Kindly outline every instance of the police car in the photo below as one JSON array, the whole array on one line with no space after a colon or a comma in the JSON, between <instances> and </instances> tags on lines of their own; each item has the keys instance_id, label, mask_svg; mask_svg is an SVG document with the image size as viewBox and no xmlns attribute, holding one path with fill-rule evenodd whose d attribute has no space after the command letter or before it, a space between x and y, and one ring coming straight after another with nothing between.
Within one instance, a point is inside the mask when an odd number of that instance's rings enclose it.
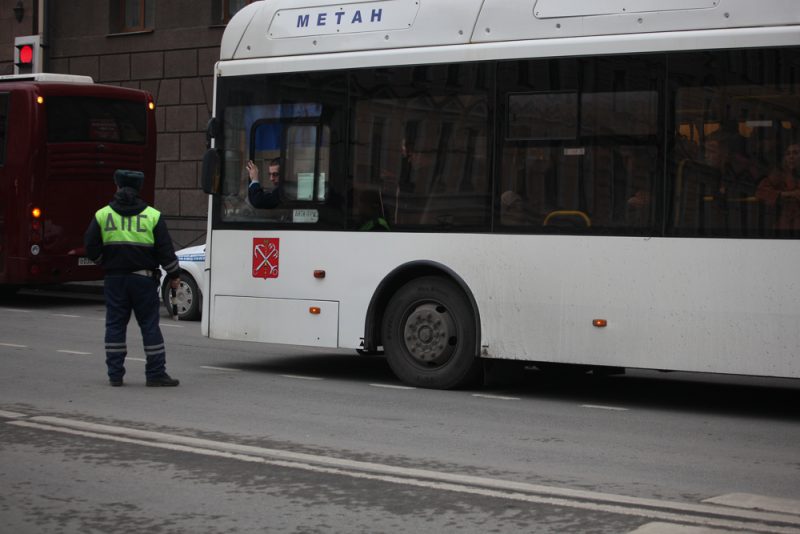
<instances>
[{"instance_id":1,"label":"police car","mask_svg":"<svg viewBox=\"0 0 800 534\"><path fill-rule=\"evenodd\" d=\"M205 244L177 250L176 254L179 261L181 281L174 300L177 310L177 316L179 320L198 320L201 315L202 306L203 274L205 259ZM161 295L163 301L171 315L170 287L165 277L165 273L162 268L161 279Z\"/></svg>"}]
</instances>

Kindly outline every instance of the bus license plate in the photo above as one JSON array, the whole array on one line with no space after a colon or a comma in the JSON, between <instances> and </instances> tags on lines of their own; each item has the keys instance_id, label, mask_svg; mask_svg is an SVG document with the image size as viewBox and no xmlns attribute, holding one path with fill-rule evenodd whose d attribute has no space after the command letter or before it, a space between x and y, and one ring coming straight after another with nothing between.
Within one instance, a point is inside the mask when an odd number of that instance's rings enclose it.
<instances>
[{"instance_id":1,"label":"bus license plate","mask_svg":"<svg viewBox=\"0 0 800 534\"><path fill-rule=\"evenodd\" d=\"M81 266L88 266L95 265L95 263L91 261L88 257L79 257L78 260L78 265Z\"/></svg>"}]
</instances>

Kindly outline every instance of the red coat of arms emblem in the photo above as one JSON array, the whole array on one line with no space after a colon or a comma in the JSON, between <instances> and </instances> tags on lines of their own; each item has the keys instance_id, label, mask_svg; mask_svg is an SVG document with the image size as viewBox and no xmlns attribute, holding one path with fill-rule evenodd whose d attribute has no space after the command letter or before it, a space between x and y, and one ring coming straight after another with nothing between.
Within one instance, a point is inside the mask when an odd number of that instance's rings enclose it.
<instances>
[{"instance_id":1,"label":"red coat of arms emblem","mask_svg":"<svg viewBox=\"0 0 800 534\"><path fill-rule=\"evenodd\" d=\"M279 274L279 238L253 238L252 267L252 276L255 278L277 278Z\"/></svg>"}]
</instances>

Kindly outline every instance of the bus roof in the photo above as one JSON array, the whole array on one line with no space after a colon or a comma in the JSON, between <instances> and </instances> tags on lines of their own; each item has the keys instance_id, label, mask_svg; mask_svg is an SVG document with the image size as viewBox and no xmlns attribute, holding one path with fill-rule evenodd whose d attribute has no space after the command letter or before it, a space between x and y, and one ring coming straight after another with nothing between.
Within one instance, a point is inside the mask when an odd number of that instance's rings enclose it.
<instances>
[{"instance_id":1,"label":"bus roof","mask_svg":"<svg viewBox=\"0 0 800 534\"><path fill-rule=\"evenodd\" d=\"M146 102L153 101L153 97L149 92L144 90L113 85L99 84L92 82L92 77L50 74L43 76L39 74L35 80L29 75L0 76L0 91L7 92L21 92L48 97L56 96L75 97L106 98Z\"/></svg>"},{"instance_id":2,"label":"bus roof","mask_svg":"<svg viewBox=\"0 0 800 534\"><path fill-rule=\"evenodd\" d=\"M10 75L6 75L0 76L0 82L20 82L24 81L39 82L81 83L93 83L93 79L89 76L54 73L32 73L34 74Z\"/></svg>"},{"instance_id":3,"label":"bus roof","mask_svg":"<svg viewBox=\"0 0 800 534\"><path fill-rule=\"evenodd\" d=\"M793 0L639 0L633 2L621 0L388 0L331 2L327 0L270 0L255 2L239 11L228 24L222 40L221 61L333 53L488 43L602 36L615 36L735 28L765 28L800 24L800 2Z\"/></svg>"}]
</instances>

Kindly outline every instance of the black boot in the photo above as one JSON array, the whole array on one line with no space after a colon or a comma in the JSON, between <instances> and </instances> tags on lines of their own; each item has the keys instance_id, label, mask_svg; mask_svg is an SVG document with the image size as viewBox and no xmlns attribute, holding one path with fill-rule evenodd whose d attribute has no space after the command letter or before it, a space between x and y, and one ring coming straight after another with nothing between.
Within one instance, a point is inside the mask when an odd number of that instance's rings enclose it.
<instances>
[{"instance_id":1,"label":"black boot","mask_svg":"<svg viewBox=\"0 0 800 534\"><path fill-rule=\"evenodd\" d=\"M146 386L151 387L173 387L179 385L179 380L171 377L166 373L158 377L152 378L148 378L146 382Z\"/></svg>"}]
</instances>

